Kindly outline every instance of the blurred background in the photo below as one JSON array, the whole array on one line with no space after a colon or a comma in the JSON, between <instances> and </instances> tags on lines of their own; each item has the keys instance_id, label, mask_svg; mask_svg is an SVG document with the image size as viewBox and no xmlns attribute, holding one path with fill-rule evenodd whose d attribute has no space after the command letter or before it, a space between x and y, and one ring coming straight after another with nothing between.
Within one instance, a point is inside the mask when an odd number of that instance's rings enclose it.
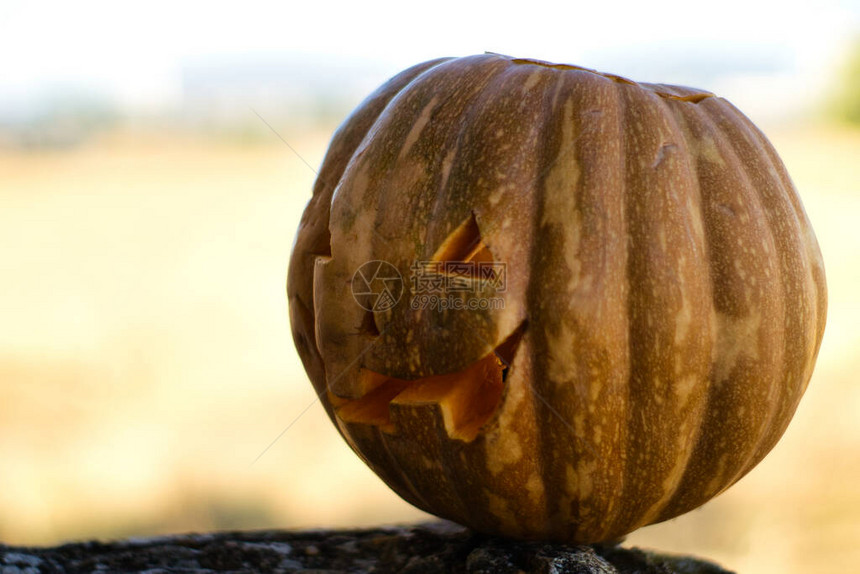
<instances>
[{"instance_id":1,"label":"blurred background","mask_svg":"<svg viewBox=\"0 0 860 574\"><path fill-rule=\"evenodd\" d=\"M251 1L221 9L204 2L0 2L0 542L43 545L71 539L142 536L190 530L365 525L427 518L392 494L345 446L316 402L290 338L284 290L286 267L297 223L334 127L376 86L406 66L439 56L494 52L584 65L642 80L678 83L710 89L731 100L765 130L786 162L805 203L826 260L830 297L828 326L813 381L786 436L766 460L731 490L698 511L630 535L628 543L709 557L741 572L846 572L860 564L860 384L860 291L860 2L724 1L717 4L660 1L559 8L442 1L420 5L371 2L268 3Z\"/></svg>"}]
</instances>

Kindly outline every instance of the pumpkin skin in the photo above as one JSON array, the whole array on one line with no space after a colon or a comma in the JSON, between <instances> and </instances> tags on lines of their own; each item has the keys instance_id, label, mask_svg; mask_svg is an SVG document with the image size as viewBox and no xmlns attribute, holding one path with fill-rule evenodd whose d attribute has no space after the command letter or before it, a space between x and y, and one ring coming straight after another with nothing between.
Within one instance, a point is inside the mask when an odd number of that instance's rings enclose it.
<instances>
[{"instance_id":1,"label":"pumpkin skin","mask_svg":"<svg viewBox=\"0 0 860 574\"><path fill-rule=\"evenodd\" d=\"M786 170L765 136L729 102L706 92L678 86L640 83L578 67L489 54L425 62L398 74L366 99L335 133L301 222L290 263L287 287L294 340L306 370L329 416L352 449L399 495L421 509L489 534L580 544L608 540L696 508L738 481L770 451L786 428L810 379L826 322L826 286L822 260L813 231ZM388 261L407 279L414 261L467 259L468 243L479 243L485 256L506 265L505 289L476 283L464 299L503 297L504 307L440 311L410 307L408 291L392 308L372 313L358 305L350 292L356 270L368 261Z\"/></svg>"}]
</instances>

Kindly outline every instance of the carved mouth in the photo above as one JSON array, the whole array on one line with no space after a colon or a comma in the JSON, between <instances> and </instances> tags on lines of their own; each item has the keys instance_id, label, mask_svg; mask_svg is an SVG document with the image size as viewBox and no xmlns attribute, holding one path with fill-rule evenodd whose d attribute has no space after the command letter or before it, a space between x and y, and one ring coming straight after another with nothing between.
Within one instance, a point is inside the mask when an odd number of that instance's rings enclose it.
<instances>
[{"instance_id":1,"label":"carved mouth","mask_svg":"<svg viewBox=\"0 0 860 574\"><path fill-rule=\"evenodd\" d=\"M398 420L416 407L422 407L439 410L447 433L450 438L469 442L475 439L484 425L489 421L500 405L510 368L525 327L525 321L496 348L479 360L456 372L409 380L392 377L366 369L361 370L359 376L364 377L360 387L372 389L359 399L346 399L338 397L329 391L328 396L339 419L346 423L355 423L375 426L386 433L397 434L399 430Z\"/></svg>"}]
</instances>

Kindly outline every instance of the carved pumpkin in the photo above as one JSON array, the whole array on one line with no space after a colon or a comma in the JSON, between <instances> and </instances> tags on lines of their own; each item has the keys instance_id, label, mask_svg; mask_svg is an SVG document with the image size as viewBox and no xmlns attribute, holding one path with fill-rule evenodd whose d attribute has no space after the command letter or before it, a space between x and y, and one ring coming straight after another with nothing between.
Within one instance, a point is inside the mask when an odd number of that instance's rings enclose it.
<instances>
[{"instance_id":1,"label":"carved pumpkin","mask_svg":"<svg viewBox=\"0 0 860 574\"><path fill-rule=\"evenodd\" d=\"M394 491L417 507L484 532L523 538L583 543L607 540L695 508L728 488L759 462L783 434L810 379L824 329L826 310L825 275L816 239L785 168L765 136L729 102L710 93L677 86L640 83L578 67L488 54L427 62L401 72L364 101L335 134L300 225L289 269L288 292L293 335L301 358L327 412L349 445ZM446 288L447 309L414 305L421 288L414 274L435 263ZM374 309L354 295L376 292L389 298Z\"/></svg>"}]
</instances>

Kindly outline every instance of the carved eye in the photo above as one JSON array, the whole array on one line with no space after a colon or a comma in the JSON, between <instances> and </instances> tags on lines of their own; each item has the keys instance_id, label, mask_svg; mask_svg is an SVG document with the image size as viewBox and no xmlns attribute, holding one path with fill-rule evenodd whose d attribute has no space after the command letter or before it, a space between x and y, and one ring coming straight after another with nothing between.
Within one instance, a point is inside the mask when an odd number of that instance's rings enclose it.
<instances>
[{"instance_id":1,"label":"carved eye","mask_svg":"<svg viewBox=\"0 0 860 574\"><path fill-rule=\"evenodd\" d=\"M432 257L432 261L447 262L490 262L495 259L483 240L474 212L472 212L467 219L454 230L443 242Z\"/></svg>"}]
</instances>

